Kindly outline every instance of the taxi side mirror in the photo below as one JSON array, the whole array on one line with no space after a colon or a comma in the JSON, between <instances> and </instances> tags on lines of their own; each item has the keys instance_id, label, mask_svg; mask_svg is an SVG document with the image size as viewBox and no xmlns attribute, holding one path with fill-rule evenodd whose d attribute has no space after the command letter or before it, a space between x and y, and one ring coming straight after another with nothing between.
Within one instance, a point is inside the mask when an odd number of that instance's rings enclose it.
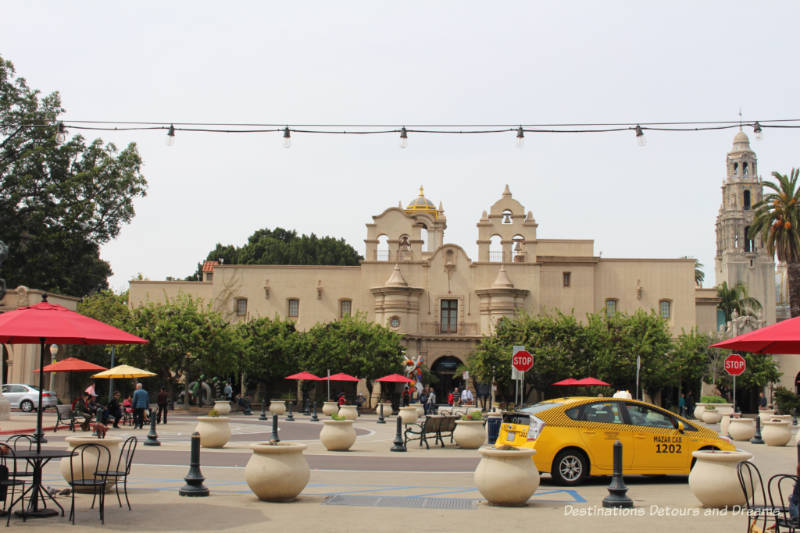
<instances>
[{"instance_id":1,"label":"taxi side mirror","mask_svg":"<svg viewBox=\"0 0 800 533\"><path fill-rule=\"evenodd\" d=\"M681 433L683 433L685 428L685 427L682 421L677 421L677 425L676 429Z\"/></svg>"}]
</instances>

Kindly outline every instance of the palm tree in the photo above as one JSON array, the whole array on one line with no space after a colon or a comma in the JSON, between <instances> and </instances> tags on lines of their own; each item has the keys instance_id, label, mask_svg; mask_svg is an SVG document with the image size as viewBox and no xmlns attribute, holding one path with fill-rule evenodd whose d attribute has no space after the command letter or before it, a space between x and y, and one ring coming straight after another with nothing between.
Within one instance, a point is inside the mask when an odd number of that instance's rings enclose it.
<instances>
[{"instance_id":1,"label":"palm tree","mask_svg":"<svg viewBox=\"0 0 800 533\"><path fill-rule=\"evenodd\" d=\"M800 316L800 190L797 186L800 173L797 169L792 169L788 177L777 172L771 172L777 183L766 182L762 184L773 191L765 195L761 202L755 205L754 220L750 228L750 239L759 234L768 252L787 264L790 313L792 317Z\"/></svg>"},{"instance_id":2,"label":"palm tree","mask_svg":"<svg viewBox=\"0 0 800 533\"><path fill-rule=\"evenodd\" d=\"M704 283L705 274L703 270L704 265L698 260L695 260L695 282L698 287L702 287L703 281Z\"/></svg>"},{"instance_id":3,"label":"palm tree","mask_svg":"<svg viewBox=\"0 0 800 533\"><path fill-rule=\"evenodd\" d=\"M724 312L726 322L732 320L733 311L737 312L739 316L757 316L756 312L760 311L762 307L758 300L747 295L747 290L744 284L740 281L734 287L730 287L723 281L717 288L717 295L721 300L717 307Z\"/></svg>"}]
</instances>

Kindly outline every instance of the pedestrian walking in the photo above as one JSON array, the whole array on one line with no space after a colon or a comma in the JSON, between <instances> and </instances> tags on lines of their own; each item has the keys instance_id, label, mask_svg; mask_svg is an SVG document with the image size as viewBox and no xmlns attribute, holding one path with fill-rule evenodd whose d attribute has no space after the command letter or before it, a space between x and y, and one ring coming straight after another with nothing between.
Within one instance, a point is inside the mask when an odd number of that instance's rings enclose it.
<instances>
[{"instance_id":1,"label":"pedestrian walking","mask_svg":"<svg viewBox=\"0 0 800 533\"><path fill-rule=\"evenodd\" d=\"M144 423L144 413L149 404L149 396L147 392L143 387L141 383L137 383L132 402L134 411L134 429L138 428L142 430Z\"/></svg>"},{"instance_id":2,"label":"pedestrian walking","mask_svg":"<svg viewBox=\"0 0 800 533\"><path fill-rule=\"evenodd\" d=\"M157 396L157 404L158 408L157 415L157 423L167 424L168 396L168 394L164 387L161 387L159 394Z\"/></svg>"}]
</instances>

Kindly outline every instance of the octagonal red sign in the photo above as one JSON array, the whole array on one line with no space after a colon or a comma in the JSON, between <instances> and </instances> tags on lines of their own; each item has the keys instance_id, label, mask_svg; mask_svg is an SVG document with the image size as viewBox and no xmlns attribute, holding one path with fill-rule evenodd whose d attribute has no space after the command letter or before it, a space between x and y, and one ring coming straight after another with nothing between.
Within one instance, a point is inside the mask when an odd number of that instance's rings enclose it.
<instances>
[{"instance_id":1,"label":"octagonal red sign","mask_svg":"<svg viewBox=\"0 0 800 533\"><path fill-rule=\"evenodd\" d=\"M746 367L746 361L741 355L737 354L731 354L725 359L724 366L725 370L731 375L736 376L741 375L745 371Z\"/></svg>"},{"instance_id":2,"label":"octagonal red sign","mask_svg":"<svg viewBox=\"0 0 800 533\"><path fill-rule=\"evenodd\" d=\"M527 371L531 369L533 365L533 356L528 352L523 350L515 353L512 358L512 364L515 369L521 372Z\"/></svg>"}]
</instances>

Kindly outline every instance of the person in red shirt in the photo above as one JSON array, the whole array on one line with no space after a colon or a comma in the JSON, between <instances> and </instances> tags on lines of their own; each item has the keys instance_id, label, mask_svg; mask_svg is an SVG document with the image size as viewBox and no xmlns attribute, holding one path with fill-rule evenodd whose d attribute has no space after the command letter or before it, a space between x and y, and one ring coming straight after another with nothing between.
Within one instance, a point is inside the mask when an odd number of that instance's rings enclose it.
<instances>
[{"instance_id":1,"label":"person in red shirt","mask_svg":"<svg viewBox=\"0 0 800 533\"><path fill-rule=\"evenodd\" d=\"M337 405L340 406L346 404L346 398L344 393L340 393L337 400Z\"/></svg>"}]
</instances>

